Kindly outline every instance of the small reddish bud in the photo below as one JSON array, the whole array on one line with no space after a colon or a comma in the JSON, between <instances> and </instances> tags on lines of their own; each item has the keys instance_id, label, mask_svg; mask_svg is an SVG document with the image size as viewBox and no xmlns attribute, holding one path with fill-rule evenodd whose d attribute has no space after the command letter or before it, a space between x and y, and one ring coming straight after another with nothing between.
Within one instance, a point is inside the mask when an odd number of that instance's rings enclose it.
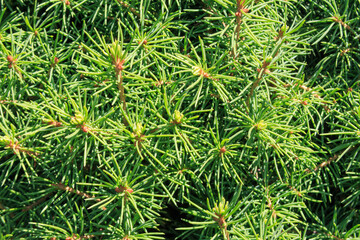
<instances>
[{"instance_id":1,"label":"small reddish bud","mask_svg":"<svg viewBox=\"0 0 360 240\"><path fill-rule=\"evenodd\" d=\"M12 68L12 64L9 64L8 67L9 69Z\"/></svg>"},{"instance_id":2,"label":"small reddish bud","mask_svg":"<svg viewBox=\"0 0 360 240\"><path fill-rule=\"evenodd\" d=\"M82 125L81 128L82 131L85 132L89 132L90 129L88 129L90 128L84 125Z\"/></svg>"},{"instance_id":3,"label":"small reddish bud","mask_svg":"<svg viewBox=\"0 0 360 240\"><path fill-rule=\"evenodd\" d=\"M123 70L123 66L121 65L116 65L116 70L118 71L122 71Z\"/></svg>"},{"instance_id":4,"label":"small reddish bud","mask_svg":"<svg viewBox=\"0 0 360 240\"><path fill-rule=\"evenodd\" d=\"M347 89L347 92L352 92L353 90L351 87Z\"/></svg>"},{"instance_id":5,"label":"small reddish bud","mask_svg":"<svg viewBox=\"0 0 360 240\"><path fill-rule=\"evenodd\" d=\"M14 61L13 56L9 55L8 57L7 55L7 60L10 64L11 63Z\"/></svg>"},{"instance_id":6,"label":"small reddish bud","mask_svg":"<svg viewBox=\"0 0 360 240\"><path fill-rule=\"evenodd\" d=\"M125 191L126 191L126 192L131 194L133 191L133 189L122 186L118 187L116 187L115 190L117 193L121 193Z\"/></svg>"},{"instance_id":7,"label":"small reddish bud","mask_svg":"<svg viewBox=\"0 0 360 240\"><path fill-rule=\"evenodd\" d=\"M35 37L36 36L38 35L38 31L36 29L34 32Z\"/></svg>"},{"instance_id":8,"label":"small reddish bud","mask_svg":"<svg viewBox=\"0 0 360 240\"><path fill-rule=\"evenodd\" d=\"M256 71L260 73L261 69L259 68L255 69L258 70Z\"/></svg>"},{"instance_id":9,"label":"small reddish bud","mask_svg":"<svg viewBox=\"0 0 360 240\"><path fill-rule=\"evenodd\" d=\"M115 65L115 70L118 72L122 71L124 68L123 69L123 65L125 61L126 60L117 59L114 65Z\"/></svg>"},{"instance_id":10,"label":"small reddish bud","mask_svg":"<svg viewBox=\"0 0 360 240\"><path fill-rule=\"evenodd\" d=\"M70 5L70 1L66 0L65 3L68 7Z\"/></svg>"},{"instance_id":11,"label":"small reddish bud","mask_svg":"<svg viewBox=\"0 0 360 240\"><path fill-rule=\"evenodd\" d=\"M210 76L208 73L204 72L203 75L205 78L209 78Z\"/></svg>"},{"instance_id":12,"label":"small reddish bud","mask_svg":"<svg viewBox=\"0 0 360 240\"><path fill-rule=\"evenodd\" d=\"M61 122L51 121L53 122L49 122L48 124L56 127L59 127L63 124Z\"/></svg>"},{"instance_id":13,"label":"small reddish bud","mask_svg":"<svg viewBox=\"0 0 360 240\"><path fill-rule=\"evenodd\" d=\"M148 42L145 38L142 42L141 40L139 41L138 42L139 45L144 44L145 46Z\"/></svg>"},{"instance_id":14,"label":"small reddish bud","mask_svg":"<svg viewBox=\"0 0 360 240\"><path fill-rule=\"evenodd\" d=\"M248 13L249 11L249 9L243 9L241 10L245 13Z\"/></svg>"},{"instance_id":15,"label":"small reddish bud","mask_svg":"<svg viewBox=\"0 0 360 240\"><path fill-rule=\"evenodd\" d=\"M302 101L301 104L306 105L308 105L308 102L306 101Z\"/></svg>"},{"instance_id":16,"label":"small reddish bud","mask_svg":"<svg viewBox=\"0 0 360 240\"><path fill-rule=\"evenodd\" d=\"M60 61L59 60L56 56L54 59L54 63L56 64Z\"/></svg>"},{"instance_id":17,"label":"small reddish bud","mask_svg":"<svg viewBox=\"0 0 360 240\"><path fill-rule=\"evenodd\" d=\"M220 152L221 154L226 152L227 151L224 145L220 150Z\"/></svg>"},{"instance_id":18,"label":"small reddish bud","mask_svg":"<svg viewBox=\"0 0 360 240\"><path fill-rule=\"evenodd\" d=\"M237 12L234 14L238 17L240 17L241 16L241 12Z\"/></svg>"}]
</instances>

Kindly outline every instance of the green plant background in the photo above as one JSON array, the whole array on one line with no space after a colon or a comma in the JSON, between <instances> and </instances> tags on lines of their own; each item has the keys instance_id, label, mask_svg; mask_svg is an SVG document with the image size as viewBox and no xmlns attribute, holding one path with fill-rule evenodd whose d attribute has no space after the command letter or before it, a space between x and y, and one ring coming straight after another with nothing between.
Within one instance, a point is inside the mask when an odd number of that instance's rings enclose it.
<instances>
[{"instance_id":1,"label":"green plant background","mask_svg":"<svg viewBox=\"0 0 360 240\"><path fill-rule=\"evenodd\" d=\"M359 104L360 58L360 0L43 0L0 0L0 239L205 239L360 239L360 108Z\"/></svg>"}]
</instances>

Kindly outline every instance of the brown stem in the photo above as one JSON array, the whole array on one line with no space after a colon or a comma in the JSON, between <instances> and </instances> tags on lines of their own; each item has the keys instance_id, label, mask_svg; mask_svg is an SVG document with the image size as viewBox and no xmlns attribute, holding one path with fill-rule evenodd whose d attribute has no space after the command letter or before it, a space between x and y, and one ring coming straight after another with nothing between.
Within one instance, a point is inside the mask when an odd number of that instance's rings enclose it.
<instances>
[{"instance_id":1,"label":"brown stem","mask_svg":"<svg viewBox=\"0 0 360 240\"><path fill-rule=\"evenodd\" d=\"M235 31L237 35L236 39L236 43L235 48L237 48L237 43L240 37L240 32L242 20L243 12L249 12L247 11L249 10L244 8L245 2L245 0L237 0L237 9L235 14L236 18L236 29ZM231 53L234 58L235 58L235 49L232 49Z\"/></svg>"},{"instance_id":2,"label":"brown stem","mask_svg":"<svg viewBox=\"0 0 360 240\"><path fill-rule=\"evenodd\" d=\"M328 236L336 240L345 240L343 239L331 234L325 234Z\"/></svg>"},{"instance_id":3,"label":"brown stem","mask_svg":"<svg viewBox=\"0 0 360 240\"><path fill-rule=\"evenodd\" d=\"M96 236L94 235L83 235L85 236L81 236L80 239L88 239L93 238Z\"/></svg>"},{"instance_id":4,"label":"brown stem","mask_svg":"<svg viewBox=\"0 0 360 240\"><path fill-rule=\"evenodd\" d=\"M20 70L19 71L19 67L15 65L15 71L18 73L21 80L24 80L23 76Z\"/></svg>"},{"instance_id":5,"label":"brown stem","mask_svg":"<svg viewBox=\"0 0 360 240\"><path fill-rule=\"evenodd\" d=\"M119 0L116 0L120 3L119 4L126 8L130 8L128 9L137 16L140 17L140 15L141 14L137 13L136 9L135 9L131 7L129 7L131 6L123 1Z\"/></svg>"},{"instance_id":6,"label":"brown stem","mask_svg":"<svg viewBox=\"0 0 360 240\"><path fill-rule=\"evenodd\" d=\"M0 104L4 104L17 103L17 100L0 100Z\"/></svg>"},{"instance_id":7,"label":"brown stem","mask_svg":"<svg viewBox=\"0 0 360 240\"><path fill-rule=\"evenodd\" d=\"M92 198L93 197L87 194L74 189L61 183L56 183L58 184L50 184L53 186L61 190L66 191L73 193L82 197L88 198Z\"/></svg>"},{"instance_id":8,"label":"brown stem","mask_svg":"<svg viewBox=\"0 0 360 240\"><path fill-rule=\"evenodd\" d=\"M121 100L123 105L122 106L124 112L126 112L126 105L125 92L124 88L123 83L122 71L118 71L120 72L117 75L119 80L118 85L118 89L120 93L120 100ZM124 125L127 126L129 125L125 117L124 116L123 121Z\"/></svg>"},{"instance_id":9,"label":"brown stem","mask_svg":"<svg viewBox=\"0 0 360 240\"><path fill-rule=\"evenodd\" d=\"M288 183L288 187L293 191L300 197L302 197L301 191L300 193L295 187L294 187L289 184Z\"/></svg>"},{"instance_id":10,"label":"brown stem","mask_svg":"<svg viewBox=\"0 0 360 240\"><path fill-rule=\"evenodd\" d=\"M339 155L339 154L335 154L335 155L331 157L326 161L323 162L315 167L314 172L319 170L320 169L325 167L331 163L332 162L338 159ZM355 150L360 145L356 145L352 147L347 151L349 152ZM311 172L311 170L307 169L304 170L309 173ZM340 153L340 156L341 155L345 150Z\"/></svg>"},{"instance_id":11,"label":"brown stem","mask_svg":"<svg viewBox=\"0 0 360 240\"><path fill-rule=\"evenodd\" d=\"M294 85L296 86L298 85L299 87L300 88L304 90L312 93L314 97L321 99L321 98L316 92L312 90L313 89L304 85L299 85L297 83ZM289 87L292 85L290 84L285 84L284 87Z\"/></svg>"},{"instance_id":12,"label":"brown stem","mask_svg":"<svg viewBox=\"0 0 360 240\"><path fill-rule=\"evenodd\" d=\"M27 206L22 209L23 212L26 212L30 210L36 206L40 204L46 200L52 193L49 193L43 197L39 199L33 203Z\"/></svg>"},{"instance_id":13,"label":"brown stem","mask_svg":"<svg viewBox=\"0 0 360 240\"><path fill-rule=\"evenodd\" d=\"M227 229L227 228L226 222L224 216L216 214L217 216L218 217L213 217L213 220L218 223L219 227L224 230L227 240L230 240L229 233Z\"/></svg>"},{"instance_id":14,"label":"brown stem","mask_svg":"<svg viewBox=\"0 0 360 240\"><path fill-rule=\"evenodd\" d=\"M296 86L298 85L299 87L300 88L306 91L311 92L314 97L319 99L322 100L324 100L314 91L313 90L313 89L304 85L299 85L297 83L294 85ZM327 105L329 104L325 101L322 101L322 107L326 110L324 111L329 112L330 110L330 109ZM291 87L293 85L289 84L284 84L286 85L282 85L287 88L287 87Z\"/></svg>"},{"instance_id":15,"label":"brown stem","mask_svg":"<svg viewBox=\"0 0 360 240\"><path fill-rule=\"evenodd\" d=\"M333 16L335 17L332 17L332 19L333 21L338 23L342 25L342 26L348 30L350 30L353 34L354 32L350 26L342 21L342 20L337 17Z\"/></svg>"},{"instance_id":16,"label":"brown stem","mask_svg":"<svg viewBox=\"0 0 360 240\"><path fill-rule=\"evenodd\" d=\"M5 206L0 202L0 210L6 210ZM10 213L10 217L13 218L16 216L12 213Z\"/></svg>"},{"instance_id":17,"label":"brown stem","mask_svg":"<svg viewBox=\"0 0 360 240\"><path fill-rule=\"evenodd\" d=\"M257 71L260 71L260 74L257 79L252 85L250 92L246 100L246 104L249 109L250 106L250 99L253 95L255 89L259 84L264 74L269 72L270 71L266 68L269 66L269 63L266 63L264 60L262 67Z\"/></svg>"},{"instance_id":18,"label":"brown stem","mask_svg":"<svg viewBox=\"0 0 360 240\"><path fill-rule=\"evenodd\" d=\"M10 143L7 147L13 149L13 151L15 154L19 152L23 152L29 155L30 156L38 156L39 154L39 153L34 151L28 150L24 148L23 148L19 145L17 141L13 142L15 143L11 142Z\"/></svg>"},{"instance_id":19,"label":"brown stem","mask_svg":"<svg viewBox=\"0 0 360 240\"><path fill-rule=\"evenodd\" d=\"M69 192L77 195L82 197L89 198L95 198L95 196L92 196L83 192L74 189L61 183L56 183L58 184L50 184L53 186L61 190ZM102 201L100 199L96 199L97 203L98 202ZM106 210L106 208L104 207L101 209Z\"/></svg>"},{"instance_id":20,"label":"brown stem","mask_svg":"<svg viewBox=\"0 0 360 240\"><path fill-rule=\"evenodd\" d=\"M242 11L244 8L245 0L237 0L237 6L236 19L237 25L236 27L237 39L238 42L240 34L240 29L242 21L242 17L243 13Z\"/></svg>"}]
</instances>

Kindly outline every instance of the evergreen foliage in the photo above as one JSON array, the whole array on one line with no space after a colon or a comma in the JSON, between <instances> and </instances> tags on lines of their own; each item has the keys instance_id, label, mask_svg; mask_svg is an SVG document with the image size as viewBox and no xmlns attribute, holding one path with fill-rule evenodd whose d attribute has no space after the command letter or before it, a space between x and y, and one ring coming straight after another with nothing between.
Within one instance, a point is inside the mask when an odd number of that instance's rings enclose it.
<instances>
[{"instance_id":1,"label":"evergreen foliage","mask_svg":"<svg viewBox=\"0 0 360 240\"><path fill-rule=\"evenodd\" d=\"M43 0L0 0L0 239L117 239L121 240L182 239L196 240L229 239L360 239L360 14L360 0Z\"/></svg>"}]
</instances>

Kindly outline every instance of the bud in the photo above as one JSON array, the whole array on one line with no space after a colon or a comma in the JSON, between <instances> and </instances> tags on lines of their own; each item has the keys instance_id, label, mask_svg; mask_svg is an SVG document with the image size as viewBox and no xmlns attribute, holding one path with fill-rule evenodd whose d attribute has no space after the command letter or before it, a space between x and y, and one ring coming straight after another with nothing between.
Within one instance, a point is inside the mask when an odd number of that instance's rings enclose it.
<instances>
[{"instance_id":1,"label":"bud","mask_svg":"<svg viewBox=\"0 0 360 240\"><path fill-rule=\"evenodd\" d=\"M175 110L173 118L174 118L174 123L178 124L182 123L182 120L184 116L180 111L176 110Z\"/></svg>"},{"instance_id":2,"label":"bud","mask_svg":"<svg viewBox=\"0 0 360 240\"><path fill-rule=\"evenodd\" d=\"M82 131L86 133L87 132L89 132L90 128L84 125L82 125L81 128Z\"/></svg>"},{"instance_id":3,"label":"bud","mask_svg":"<svg viewBox=\"0 0 360 240\"><path fill-rule=\"evenodd\" d=\"M280 28L280 32L281 31L283 35L285 34L289 27L285 24Z\"/></svg>"},{"instance_id":4,"label":"bud","mask_svg":"<svg viewBox=\"0 0 360 240\"><path fill-rule=\"evenodd\" d=\"M255 124L254 127L258 130L260 131L266 129L267 125L267 123L262 120L260 120L259 123Z\"/></svg>"},{"instance_id":5,"label":"bud","mask_svg":"<svg viewBox=\"0 0 360 240\"><path fill-rule=\"evenodd\" d=\"M272 60L272 57L270 56L268 57L266 57L265 62L265 63L270 64Z\"/></svg>"},{"instance_id":6,"label":"bud","mask_svg":"<svg viewBox=\"0 0 360 240\"><path fill-rule=\"evenodd\" d=\"M227 150L224 145L220 150L220 152L221 154L226 152Z\"/></svg>"},{"instance_id":7,"label":"bud","mask_svg":"<svg viewBox=\"0 0 360 240\"><path fill-rule=\"evenodd\" d=\"M143 127L141 123L136 123L135 127L134 128L134 133L137 137L141 137L143 131Z\"/></svg>"},{"instance_id":8,"label":"bud","mask_svg":"<svg viewBox=\"0 0 360 240\"><path fill-rule=\"evenodd\" d=\"M113 42L111 47L110 50L111 55L114 61L116 58L116 60L121 58L122 56L122 51L121 47L118 42L117 40Z\"/></svg>"},{"instance_id":9,"label":"bud","mask_svg":"<svg viewBox=\"0 0 360 240\"><path fill-rule=\"evenodd\" d=\"M14 61L13 56L9 55L7 56L7 60L10 64L11 63Z\"/></svg>"},{"instance_id":10,"label":"bud","mask_svg":"<svg viewBox=\"0 0 360 240\"><path fill-rule=\"evenodd\" d=\"M119 72L123 70L124 69L123 65L125 61L126 60L117 59L115 64L115 68L117 72Z\"/></svg>"},{"instance_id":11,"label":"bud","mask_svg":"<svg viewBox=\"0 0 360 240\"><path fill-rule=\"evenodd\" d=\"M70 123L74 125L79 125L83 123L84 122L84 118L81 112L77 111L75 112L75 116L71 118L71 119Z\"/></svg>"},{"instance_id":12,"label":"bud","mask_svg":"<svg viewBox=\"0 0 360 240\"><path fill-rule=\"evenodd\" d=\"M214 208L213 209L213 210L216 214L216 215L220 217L224 215L228 209L228 201L227 203L224 197L223 197L220 203L219 202L217 206L216 204Z\"/></svg>"},{"instance_id":13,"label":"bud","mask_svg":"<svg viewBox=\"0 0 360 240\"><path fill-rule=\"evenodd\" d=\"M54 59L54 63L56 64L60 61L59 60L56 56Z\"/></svg>"}]
</instances>

